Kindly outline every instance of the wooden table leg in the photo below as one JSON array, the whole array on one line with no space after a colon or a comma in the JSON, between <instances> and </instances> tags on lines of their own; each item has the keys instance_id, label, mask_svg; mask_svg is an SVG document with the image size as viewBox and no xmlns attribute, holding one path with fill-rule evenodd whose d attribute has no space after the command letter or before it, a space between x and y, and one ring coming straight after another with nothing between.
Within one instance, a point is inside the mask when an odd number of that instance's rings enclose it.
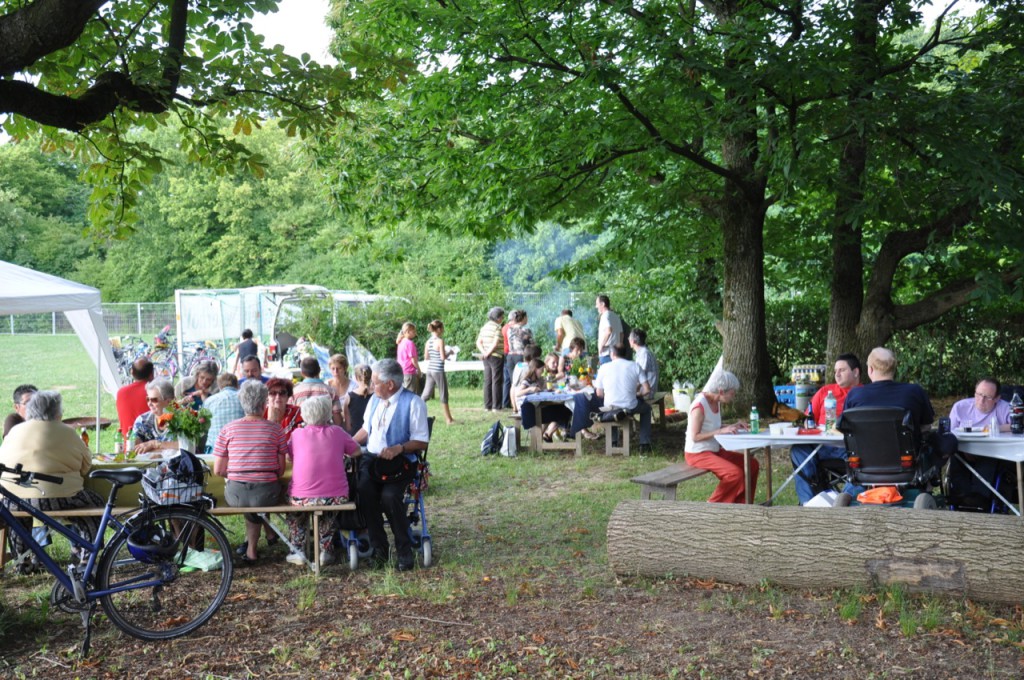
<instances>
[{"instance_id":1,"label":"wooden table leg","mask_svg":"<svg viewBox=\"0 0 1024 680\"><path fill-rule=\"evenodd\" d=\"M767 493L766 500L769 507L772 503L773 492L771 454L771 446L767 446L763 448L765 452L766 474Z\"/></svg>"},{"instance_id":2,"label":"wooden table leg","mask_svg":"<svg viewBox=\"0 0 1024 680\"><path fill-rule=\"evenodd\" d=\"M753 503L753 499L751 487L749 483L749 476L750 466L749 462L751 453L750 454L751 449L743 449L744 461L744 476L745 500L748 505Z\"/></svg>"}]
</instances>

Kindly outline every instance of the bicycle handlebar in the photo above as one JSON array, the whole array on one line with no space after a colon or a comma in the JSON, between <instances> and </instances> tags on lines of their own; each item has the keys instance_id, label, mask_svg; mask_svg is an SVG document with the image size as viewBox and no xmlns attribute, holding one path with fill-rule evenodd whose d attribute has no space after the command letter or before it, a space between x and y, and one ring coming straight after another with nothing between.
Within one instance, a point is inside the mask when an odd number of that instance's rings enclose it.
<instances>
[{"instance_id":1,"label":"bicycle handlebar","mask_svg":"<svg viewBox=\"0 0 1024 680\"><path fill-rule=\"evenodd\" d=\"M0 464L0 474L6 473L18 476L17 484L26 486L36 481L42 481L57 484L62 484L64 480L63 477L43 473L24 470L21 463L12 468Z\"/></svg>"}]
</instances>

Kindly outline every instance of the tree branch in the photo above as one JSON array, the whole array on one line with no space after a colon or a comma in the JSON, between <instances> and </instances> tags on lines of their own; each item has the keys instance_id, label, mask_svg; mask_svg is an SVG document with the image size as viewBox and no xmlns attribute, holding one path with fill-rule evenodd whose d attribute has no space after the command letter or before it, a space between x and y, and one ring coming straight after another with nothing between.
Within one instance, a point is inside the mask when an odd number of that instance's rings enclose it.
<instances>
[{"instance_id":1,"label":"tree branch","mask_svg":"<svg viewBox=\"0 0 1024 680\"><path fill-rule=\"evenodd\" d=\"M897 269L903 258L912 253L923 251L932 240L949 237L957 228L965 226L973 219L979 207L977 202L960 204L929 224L914 230L888 232L883 241L868 284L866 299L877 304L881 300L891 300L891 290Z\"/></svg>"},{"instance_id":2,"label":"tree branch","mask_svg":"<svg viewBox=\"0 0 1024 680\"><path fill-rule=\"evenodd\" d=\"M0 77L7 78L28 67L45 56L76 43L91 17L109 0L35 0L18 9L0 16L0 45L5 46L0 52Z\"/></svg>"},{"instance_id":3,"label":"tree branch","mask_svg":"<svg viewBox=\"0 0 1024 680\"><path fill-rule=\"evenodd\" d=\"M895 306L893 316L893 330L910 330L941 317L945 313L967 303L973 294L981 286L975 278L962 278L949 284L914 303ZM1020 273L1013 271L1001 273L1000 278L1005 285L1020 279Z\"/></svg>"}]
</instances>

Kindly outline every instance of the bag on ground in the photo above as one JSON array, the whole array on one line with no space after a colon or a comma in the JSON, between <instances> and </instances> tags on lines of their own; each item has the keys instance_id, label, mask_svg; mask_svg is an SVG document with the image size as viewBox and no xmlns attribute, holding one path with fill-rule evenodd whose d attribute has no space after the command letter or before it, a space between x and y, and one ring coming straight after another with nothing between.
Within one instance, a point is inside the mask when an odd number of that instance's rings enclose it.
<instances>
[{"instance_id":1,"label":"bag on ground","mask_svg":"<svg viewBox=\"0 0 1024 680\"><path fill-rule=\"evenodd\" d=\"M501 455L508 457L516 457L519 443L518 440L518 430L513 426L509 426L504 428L503 440L500 451Z\"/></svg>"},{"instance_id":2,"label":"bag on ground","mask_svg":"<svg viewBox=\"0 0 1024 680\"><path fill-rule=\"evenodd\" d=\"M504 429L499 421L496 421L494 425L490 428L481 443L481 455L490 455L500 453L504 437Z\"/></svg>"}]
</instances>

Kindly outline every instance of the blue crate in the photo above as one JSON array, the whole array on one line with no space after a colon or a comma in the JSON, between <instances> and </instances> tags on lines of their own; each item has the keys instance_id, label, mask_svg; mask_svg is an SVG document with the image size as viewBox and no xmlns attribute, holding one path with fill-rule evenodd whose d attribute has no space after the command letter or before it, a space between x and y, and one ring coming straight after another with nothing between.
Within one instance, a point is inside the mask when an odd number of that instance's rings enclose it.
<instances>
[{"instance_id":1,"label":"blue crate","mask_svg":"<svg viewBox=\"0 0 1024 680\"><path fill-rule=\"evenodd\" d=\"M774 389L777 401L788 407L795 408L796 403L795 392L795 385L778 385L774 386Z\"/></svg>"}]
</instances>

